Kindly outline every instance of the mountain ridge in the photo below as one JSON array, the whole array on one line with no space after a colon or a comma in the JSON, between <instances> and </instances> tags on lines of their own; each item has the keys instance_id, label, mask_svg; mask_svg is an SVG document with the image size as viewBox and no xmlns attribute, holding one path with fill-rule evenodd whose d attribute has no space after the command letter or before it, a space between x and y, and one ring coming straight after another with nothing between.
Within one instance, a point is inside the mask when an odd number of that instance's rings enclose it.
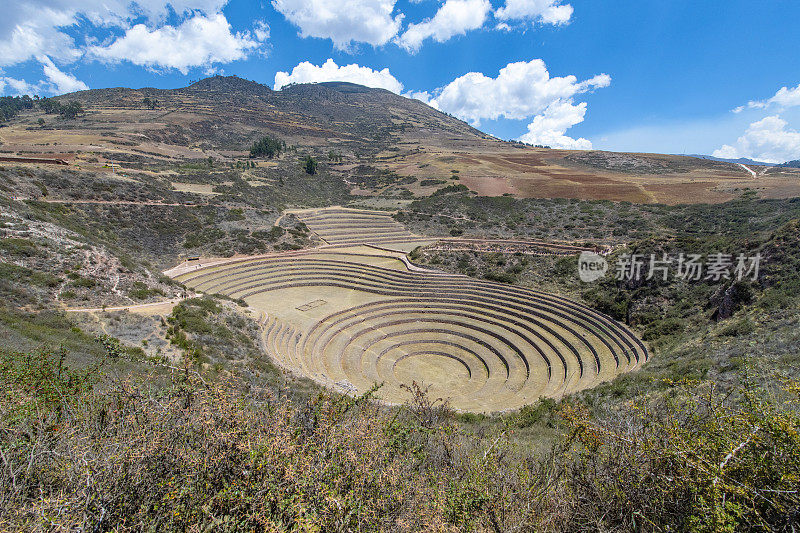
<instances>
[{"instance_id":1,"label":"mountain ridge","mask_svg":"<svg viewBox=\"0 0 800 533\"><path fill-rule=\"evenodd\" d=\"M347 82L293 84L276 91L263 84L234 76L212 76L179 88L108 88L76 92L55 98L59 102L79 101L86 112L73 119L58 118L35 109L21 113L3 132L4 150L11 155L36 154L72 158L84 168L113 164L137 165L141 168L163 168L192 161L216 161L225 165L242 165L253 143L267 135L285 142L291 154L314 157L323 162L325 171L343 182L352 193L366 197L391 198L390 204L436 193L439 189L464 190L482 196L592 199L646 203L716 203L731 200L749 191L766 198L800 197L800 180L795 169L771 167L756 175L737 164L677 155L550 149L497 139L454 117L433 108L423 102L377 88L370 88Z\"/></svg>"}]
</instances>

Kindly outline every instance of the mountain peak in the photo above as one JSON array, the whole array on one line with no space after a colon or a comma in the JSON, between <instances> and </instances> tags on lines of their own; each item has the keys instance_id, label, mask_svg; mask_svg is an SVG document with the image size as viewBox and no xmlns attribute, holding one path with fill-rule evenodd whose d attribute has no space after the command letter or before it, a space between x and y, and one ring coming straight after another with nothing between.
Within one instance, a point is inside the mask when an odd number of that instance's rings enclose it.
<instances>
[{"instance_id":1,"label":"mountain peak","mask_svg":"<svg viewBox=\"0 0 800 533\"><path fill-rule=\"evenodd\" d=\"M217 75L199 80L190 85L185 89L200 91L225 91L230 92L234 91L255 92L263 93L273 91L269 86L260 83L235 76L227 76Z\"/></svg>"}]
</instances>

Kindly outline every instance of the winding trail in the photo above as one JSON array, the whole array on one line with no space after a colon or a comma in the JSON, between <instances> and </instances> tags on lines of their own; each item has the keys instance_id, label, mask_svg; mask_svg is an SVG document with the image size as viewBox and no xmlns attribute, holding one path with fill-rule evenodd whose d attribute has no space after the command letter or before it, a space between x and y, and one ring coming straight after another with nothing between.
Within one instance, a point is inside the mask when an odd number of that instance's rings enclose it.
<instances>
[{"instance_id":1,"label":"winding trail","mask_svg":"<svg viewBox=\"0 0 800 533\"><path fill-rule=\"evenodd\" d=\"M174 298L172 299L163 301L122 306L99 307L89 308L67 308L63 311L75 313L87 313L106 312L127 311L131 312L144 311L152 311L157 309L160 307L170 307L170 309L185 299L183 298Z\"/></svg>"}]
</instances>

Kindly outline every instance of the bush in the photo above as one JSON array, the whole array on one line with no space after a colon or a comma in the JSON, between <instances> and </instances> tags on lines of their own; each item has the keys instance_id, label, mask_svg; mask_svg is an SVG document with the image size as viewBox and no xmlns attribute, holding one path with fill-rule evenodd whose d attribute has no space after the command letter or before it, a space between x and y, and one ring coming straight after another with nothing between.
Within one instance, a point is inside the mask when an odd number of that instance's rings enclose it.
<instances>
[{"instance_id":1,"label":"bush","mask_svg":"<svg viewBox=\"0 0 800 533\"><path fill-rule=\"evenodd\" d=\"M785 380L781 390L756 391L745 378L739 405L703 384L671 384L670 393L626 408L606 419L593 419L582 405L569 402L559 409L549 400L522 412L517 428L559 415L565 431L548 454L526 455L510 446L506 431L479 437L452 424L482 422L482 417L454 417L445 404L413 386L409 406L392 410L370 401L375 389L358 399L323 393L298 406L277 393L233 381L211 382L188 370L176 374L164 390L135 382L100 382L96 366L78 372L65 366L63 351L24 354L0 352L0 497L0 521L4 529L29 531L62 530L266 531L790 531L800 508L798 472L800 468L800 383Z\"/></svg>"},{"instance_id":2,"label":"bush","mask_svg":"<svg viewBox=\"0 0 800 533\"><path fill-rule=\"evenodd\" d=\"M0 250L16 256L31 257L38 255L38 248L36 244L29 240L21 238L3 238L0 242Z\"/></svg>"},{"instance_id":3,"label":"bush","mask_svg":"<svg viewBox=\"0 0 800 533\"><path fill-rule=\"evenodd\" d=\"M570 427L569 442L579 442L581 447L572 452L567 472L575 517L598 517L599 523L573 529L688 531L726 532L731 531L790 531L800 509L799 482L796 472L800 470L800 383L785 380L780 390L756 391L744 375L744 385L738 392L744 398L741 403L733 403L727 394L715 393L713 386L688 382L675 384L666 398L636 405L621 417L601 423L592 420L581 407L573 406L564 409L564 417Z\"/></svg>"},{"instance_id":4,"label":"bush","mask_svg":"<svg viewBox=\"0 0 800 533\"><path fill-rule=\"evenodd\" d=\"M506 271L492 271L490 270L484 274L484 277L489 280L504 283L512 284L516 282L517 278L514 274Z\"/></svg>"},{"instance_id":5,"label":"bush","mask_svg":"<svg viewBox=\"0 0 800 533\"><path fill-rule=\"evenodd\" d=\"M144 282L137 281L132 284L132 288L128 291L128 295L133 299L142 300L157 296L165 296L164 292L158 288L150 288Z\"/></svg>"},{"instance_id":6,"label":"bush","mask_svg":"<svg viewBox=\"0 0 800 533\"><path fill-rule=\"evenodd\" d=\"M744 318L742 319L731 322L723 327L719 332L719 336L737 337L746 335L752 333L756 330L755 324L748 318Z\"/></svg>"},{"instance_id":7,"label":"bush","mask_svg":"<svg viewBox=\"0 0 800 533\"><path fill-rule=\"evenodd\" d=\"M686 326L685 320L677 318L667 318L652 322L643 333L642 338L647 341L653 340L663 336L679 333L685 330Z\"/></svg>"}]
</instances>

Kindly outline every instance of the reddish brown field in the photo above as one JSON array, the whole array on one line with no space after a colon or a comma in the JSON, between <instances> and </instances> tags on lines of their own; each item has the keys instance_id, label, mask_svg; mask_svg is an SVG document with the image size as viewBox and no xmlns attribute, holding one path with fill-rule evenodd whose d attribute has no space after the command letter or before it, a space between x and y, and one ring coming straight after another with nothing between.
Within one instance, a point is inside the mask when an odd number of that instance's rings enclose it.
<instances>
[{"instance_id":1,"label":"reddish brown field","mask_svg":"<svg viewBox=\"0 0 800 533\"><path fill-rule=\"evenodd\" d=\"M425 147L420 151L401 157L386 158L384 166L403 176L446 179L456 177L451 183L461 183L480 195L497 196L506 194L527 198L550 198L555 197L670 204L691 203L720 203L736 198L746 191L755 191L761 198L786 198L800 196L800 170L752 166L757 178L736 164L708 161L690 157L655 154L631 154L600 152L582 152L529 148L494 142L481 142L472 149L451 150L444 146Z\"/></svg>"}]
</instances>

